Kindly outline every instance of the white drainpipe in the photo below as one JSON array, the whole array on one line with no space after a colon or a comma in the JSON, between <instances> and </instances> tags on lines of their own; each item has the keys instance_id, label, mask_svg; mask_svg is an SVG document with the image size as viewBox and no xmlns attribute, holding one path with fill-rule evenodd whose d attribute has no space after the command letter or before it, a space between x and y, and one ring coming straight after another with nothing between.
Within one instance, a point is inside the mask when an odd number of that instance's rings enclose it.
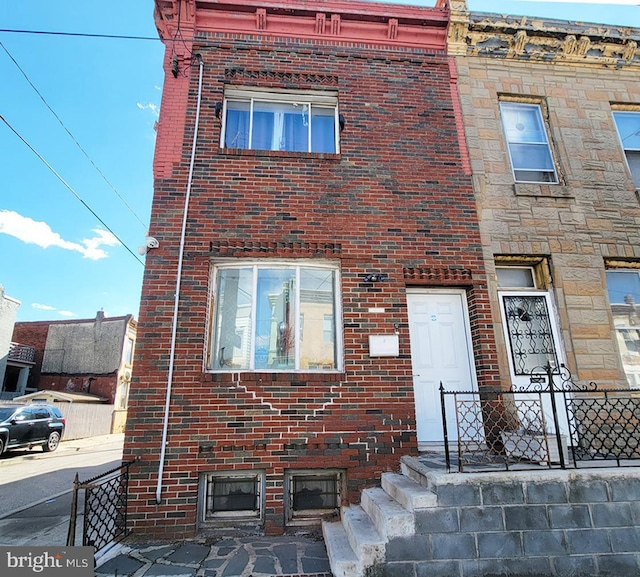
<instances>
[{"instance_id":1,"label":"white drainpipe","mask_svg":"<svg viewBox=\"0 0 640 577\"><path fill-rule=\"evenodd\" d=\"M156 503L161 504L163 474L167 441L169 414L173 376L176 339L181 281L188 210L192 183L197 141L202 90L203 68L203 61L201 56L197 55L199 66L199 77L195 123L187 186L183 216L176 282L176 287L174 299L174 307L170 353L166 393L163 427L160 458L158 470L158 477L156 493Z\"/></svg>"}]
</instances>

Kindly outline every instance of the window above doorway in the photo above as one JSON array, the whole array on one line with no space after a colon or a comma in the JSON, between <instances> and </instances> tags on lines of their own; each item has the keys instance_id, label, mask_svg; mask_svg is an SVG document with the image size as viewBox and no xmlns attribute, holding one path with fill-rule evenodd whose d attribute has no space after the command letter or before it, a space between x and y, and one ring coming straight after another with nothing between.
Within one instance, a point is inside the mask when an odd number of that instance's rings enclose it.
<instances>
[{"instance_id":1,"label":"window above doorway","mask_svg":"<svg viewBox=\"0 0 640 577\"><path fill-rule=\"evenodd\" d=\"M221 139L221 148L318 153L339 153L339 131L338 100L336 91L328 91L306 90L294 91L254 89L246 87L230 87L226 87L223 108L223 125Z\"/></svg>"},{"instance_id":2,"label":"window above doorway","mask_svg":"<svg viewBox=\"0 0 640 577\"><path fill-rule=\"evenodd\" d=\"M499 288L535 288L534 268L530 267L518 267L514 266L506 267L498 267L497 265L496 270L497 283Z\"/></svg>"}]
</instances>

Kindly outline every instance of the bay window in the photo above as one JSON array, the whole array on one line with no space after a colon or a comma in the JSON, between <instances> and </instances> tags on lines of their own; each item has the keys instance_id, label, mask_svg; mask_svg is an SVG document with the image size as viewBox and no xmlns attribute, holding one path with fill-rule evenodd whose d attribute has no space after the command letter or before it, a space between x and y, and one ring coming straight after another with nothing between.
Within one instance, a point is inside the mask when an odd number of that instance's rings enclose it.
<instances>
[{"instance_id":1,"label":"bay window","mask_svg":"<svg viewBox=\"0 0 640 577\"><path fill-rule=\"evenodd\" d=\"M337 93L328 91L268 91L229 87L225 91L221 147L229 148L300 152L337 153L339 148L338 137L338 120Z\"/></svg>"},{"instance_id":2,"label":"bay window","mask_svg":"<svg viewBox=\"0 0 640 577\"><path fill-rule=\"evenodd\" d=\"M289 262L270 263L220 264L214 268L214 283L212 327L209 368L218 371L266 370L281 371L335 370L339 368L339 339L334 320L338 312L337 296L339 279L337 267L331 264L313 264Z\"/></svg>"}]
</instances>

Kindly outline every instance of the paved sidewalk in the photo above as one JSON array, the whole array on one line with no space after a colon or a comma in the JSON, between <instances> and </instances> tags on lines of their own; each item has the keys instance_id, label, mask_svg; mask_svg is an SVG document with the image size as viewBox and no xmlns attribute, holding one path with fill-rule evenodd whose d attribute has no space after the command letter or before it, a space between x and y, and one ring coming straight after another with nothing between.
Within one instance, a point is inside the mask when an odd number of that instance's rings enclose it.
<instances>
[{"instance_id":1,"label":"paved sidewalk","mask_svg":"<svg viewBox=\"0 0 640 577\"><path fill-rule=\"evenodd\" d=\"M169 544L165 543L147 544L119 544L98 560L95 575L99 577L259 577L275 576L306 577L332 577L324 542L311 536L292 535L279 537L227 537L209 541L195 540Z\"/></svg>"}]
</instances>

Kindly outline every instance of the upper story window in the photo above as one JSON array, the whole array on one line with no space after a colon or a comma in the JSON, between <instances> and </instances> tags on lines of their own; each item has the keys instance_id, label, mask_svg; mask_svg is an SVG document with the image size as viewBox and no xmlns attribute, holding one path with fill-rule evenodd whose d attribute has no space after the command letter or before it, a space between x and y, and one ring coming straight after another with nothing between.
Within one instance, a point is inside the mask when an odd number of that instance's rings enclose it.
<instances>
[{"instance_id":1,"label":"upper story window","mask_svg":"<svg viewBox=\"0 0 640 577\"><path fill-rule=\"evenodd\" d=\"M221 147L226 148L323 153L339 153L338 107L337 93L329 91L268 91L243 88L227 87L225 93Z\"/></svg>"},{"instance_id":2,"label":"upper story window","mask_svg":"<svg viewBox=\"0 0 640 577\"><path fill-rule=\"evenodd\" d=\"M525 183L558 183L558 179L540 105L506 101L501 101L500 106L503 126L507 141L515 181Z\"/></svg>"},{"instance_id":3,"label":"upper story window","mask_svg":"<svg viewBox=\"0 0 640 577\"><path fill-rule=\"evenodd\" d=\"M126 338L125 347L124 360L125 364L131 366L133 362L134 342L132 338L128 337Z\"/></svg>"},{"instance_id":4,"label":"upper story window","mask_svg":"<svg viewBox=\"0 0 640 577\"><path fill-rule=\"evenodd\" d=\"M625 153L626 159L636 188L640 189L640 111L614 111L613 114L620 140Z\"/></svg>"},{"instance_id":5,"label":"upper story window","mask_svg":"<svg viewBox=\"0 0 640 577\"><path fill-rule=\"evenodd\" d=\"M328 326L327 318L336 319L339 276L336 265L287 261L262 263L220 264L215 267L213 322L209 368L213 370L232 371L252 370L269 371L310 371L335 370L339 368L339 338L334 321Z\"/></svg>"}]
</instances>

